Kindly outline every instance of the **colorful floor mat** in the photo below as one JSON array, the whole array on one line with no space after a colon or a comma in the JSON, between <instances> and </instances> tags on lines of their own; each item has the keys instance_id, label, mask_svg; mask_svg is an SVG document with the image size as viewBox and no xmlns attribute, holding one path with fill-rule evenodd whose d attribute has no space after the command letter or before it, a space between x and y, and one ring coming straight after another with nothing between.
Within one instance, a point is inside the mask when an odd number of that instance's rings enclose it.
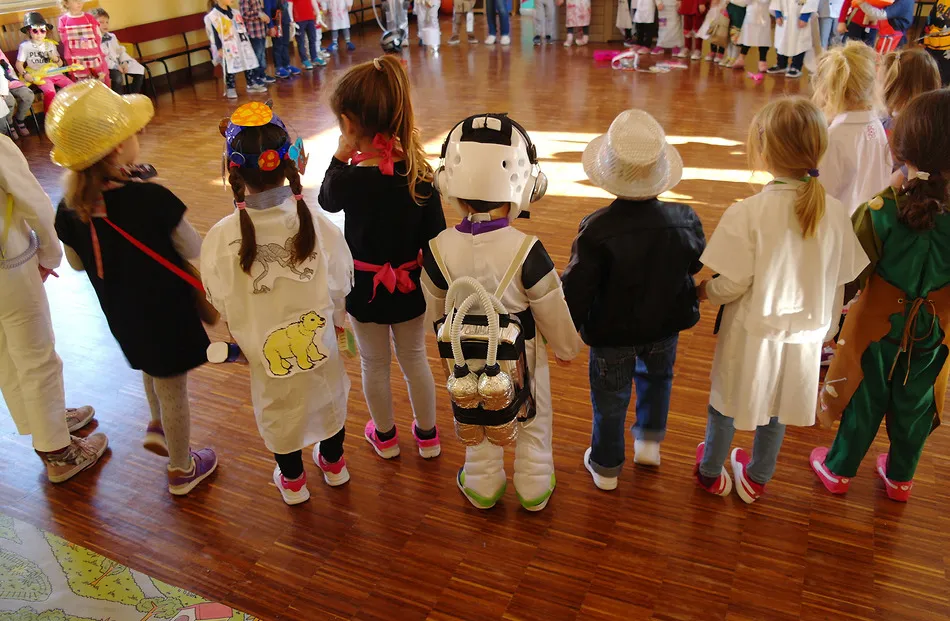
<instances>
[{"instance_id":1,"label":"colorful floor mat","mask_svg":"<svg viewBox=\"0 0 950 621\"><path fill-rule=\"evenodd\" d=\"M209 601L188 591L167 584L21 521L0 514L0 621L261 621L256 618L223 605Z\"/></svg>"}]
</instances>

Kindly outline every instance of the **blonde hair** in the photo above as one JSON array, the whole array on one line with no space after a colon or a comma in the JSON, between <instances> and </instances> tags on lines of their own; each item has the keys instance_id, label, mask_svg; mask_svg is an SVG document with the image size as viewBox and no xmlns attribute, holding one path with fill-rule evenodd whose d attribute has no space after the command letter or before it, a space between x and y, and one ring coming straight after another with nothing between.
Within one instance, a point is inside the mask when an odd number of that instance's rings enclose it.
<instances>
[{"instance_id":1,"label":"blonde hair","mask_svg":"<svg viewBox=\"0 0 950 621\"><path fill-rule=\"evenodd\" d=\"M114 163L113 152L103 159L83 170L70 170L66 172L64 182L64 200L66 207L76 212L83 223L88 223L96 209L102 201L102 189L108 181L122 181L128 179L126 173Z\"/></svg>"},{"instance_id":2,"label":"blonde hair","mask_svg":"<svg viewBox=\"0 0 950 621\"><path fill-rule=\"evenodd\" d=\"M818 163L828 146L827 125L823 114L815 104L805 98L792 97L774 100L762 108L753 118L748 139L750 166L754 169L764 166L767 170L805 179L804 183L797 192L794 209L796 217L801 227L803 238L807 239L815 235L818 226L825 213L826 193L817 176Z\"/></svg>"},{"instance_id":3,"label":"blonde hair","mask_svg":"<svg viewBox=\"0 0 950 621\"><path fill-rule=\"evenodd\" d=\"M852 111L873 110L881 107L878 83L876 79L876 53L872 48L858 41L850 41L844 46L834 47L823 53L819 59L817 71L813 78L813 102L831 119L844 112Z\"/></svg>"},{"instance_id":4,"label":"blonde hair","mask_svg":"<svg viewBox=\"0 0 950 621\"><path fill-rule=\"evenodd\" d=\"M938 66L934 58L922 48L916 47L890 52L884 57L882 68L883 96L884 104L888 114L893 116L899 113L918 95L941 88L941 80Z\"/></svg>"},{"instance_id":5,"label":"blonde hair","mask_svg":"<svg viewBox=\"0 0 950 621\"><path fill-rule=\"evenodd\" d=\"M386 55L356 66L346 72L335 85L330 98L330 107L339 118L345 115L357 124L357 129L367 138L372 138L377 134L398 138L406 162L409 191L415 203L420 204L427 196L420 195L416 188L419 182L432 182L433 171L426 159L417 128L415 128L408 76L400 61L394 56Z\"/></svg>"}]
</instances>

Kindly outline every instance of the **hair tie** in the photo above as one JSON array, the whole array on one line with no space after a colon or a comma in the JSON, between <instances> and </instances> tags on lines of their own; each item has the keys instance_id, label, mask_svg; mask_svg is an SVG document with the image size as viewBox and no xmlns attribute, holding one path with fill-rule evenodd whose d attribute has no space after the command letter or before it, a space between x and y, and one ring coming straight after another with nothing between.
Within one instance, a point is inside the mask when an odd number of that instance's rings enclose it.
<instances>
[{"instance_id":1,"label":"hair tie","mask_svg":"<svg viewBox=\"0 0 950 621\"><path fill-rule=\"evenodd\" d=\"M379 58L374 58L372 62L376 70L381 71L383 69Z\"/></svg>"},{"instance_id":2,"label":"hair tie","mask_svg":"<svg viewBox=\"0 0 950 621\"><path fill-rule=\"evenodd\" d=\"M293 197L296 201L303 201L304 199L303 195L301 194L294 194Z\"/></svg>"},{"instance_id":3,"label":"hair tie","mask_svg":"<svg viewBox=\"0 0 950 621\"><path fill-rule=\"evenodd\" d=\"M930 178L930 173L918 170L913 174L909 176L909 180L918 179L924 181L928 181Z\"/></svg>"},{"instance_id":4,"label":"hair tie","mask_svg":"<svg viewBox=\"0 0 950 621\"><path fill-rule=\"evenodd\" d=\"M239 210L245 210L246 208L246 202L244 201L239 202L235 201L234 206Z\"/></svg>"},{"instance_id":5,"label":"hair tie","mask_svg":"<svg viewBox=\"0 0 950 621\"><path fill-rule=\"evenodd\" d=\"M814 178L818 178L819 176L819 170L817 169L808 169L807 172L808 176Z\"/></svg>"}]
</instances>

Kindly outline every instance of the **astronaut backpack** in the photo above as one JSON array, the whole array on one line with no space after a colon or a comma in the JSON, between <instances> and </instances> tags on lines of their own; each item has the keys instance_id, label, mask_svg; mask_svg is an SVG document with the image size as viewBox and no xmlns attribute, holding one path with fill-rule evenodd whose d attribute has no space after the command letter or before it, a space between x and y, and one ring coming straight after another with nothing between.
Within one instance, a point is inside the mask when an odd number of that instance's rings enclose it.
<instances>
[{"instance_id":1,"label":"astronaut backpack","mask_svg":"<svg viewBox=\"0 0 950 621\"><path fill-rule=\"evenodd\" d=\"M528 236L524 241L494 293L490 292L472 276L452 279L433 239L429 242L433 257L449 287L446 295L444 316L436 323L437 341L447 380L447 388L451 398L456 434L465 446L479 446L485 439L498 446L505 446L516 442L520 422L526 422L535 416L535 406L531 391L525 344L525 326L518 314L508 312L500 300L520 269L537 238Z\"/></svg>"}]
</instances>

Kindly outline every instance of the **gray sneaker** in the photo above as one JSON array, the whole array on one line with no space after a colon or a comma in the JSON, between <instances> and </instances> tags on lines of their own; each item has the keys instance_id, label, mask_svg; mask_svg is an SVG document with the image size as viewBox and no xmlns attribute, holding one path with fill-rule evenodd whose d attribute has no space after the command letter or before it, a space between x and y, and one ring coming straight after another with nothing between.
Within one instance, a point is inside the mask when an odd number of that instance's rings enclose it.
<instances>
[{"instance_id":1,"label":"gray sneaker","mask_svg":"<svg viewBox=\"0 0 950 621\"><path fill-rule=\"evenodd\" d=\"M61 483L71 478L82 471L95 465L108 446L108 440L105 434L96 433L84 438L71 436L71 444L62 451L55 453L45 453L41 455L46 465L48 478L53 483Z\"/></svg>"},{"instance_id":2,"label":"gray sneaker","mask_svg":"<svg viewBox=\"0 0 950 621\"><path fill-rule=\"evenodd\" d=\"M90 423L93 419L96 411L90 406L83 406L79 408L67 408L65 416L69 432L73 433L81 429Z\"/></svg>"},{"instance_id":3,"label":"gray sneaker","mask_svg":"<svg viewBox=\"0 0 950 621\"><path fill-rule=\"evenodd\" d=\"M225 97L229 99L236 99L239 97L235 88L228 88L225 93Z\"/></svg>"},{"instance_id":4,"label":"gray sneaker","mask_svg":"<svg viewBox=\"0 0 950 621\"><path fill-rule=\"evenodd\" d=\"M265 93L269 91L266 86L262 84L252 84L247 87L247 91L250 93Z\"/></svg>"}]
</instances>

